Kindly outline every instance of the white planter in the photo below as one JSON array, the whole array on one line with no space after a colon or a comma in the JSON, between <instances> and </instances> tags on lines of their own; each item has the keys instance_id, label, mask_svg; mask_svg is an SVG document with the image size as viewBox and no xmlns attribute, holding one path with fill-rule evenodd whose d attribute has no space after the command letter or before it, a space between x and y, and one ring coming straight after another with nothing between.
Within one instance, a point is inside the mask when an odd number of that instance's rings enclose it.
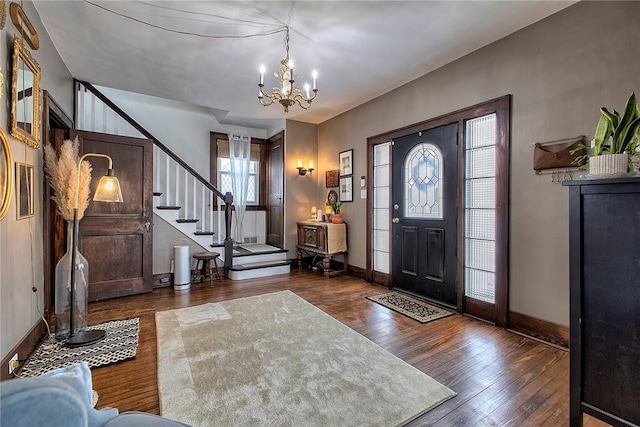
<instances>
[{"instance_id":1,"label":"white planter","mask_svg":"<svg viewBox=\"0 0 640 427\"><path fill-rule=\"evenodd\" d=\"M589 174L595 176L618 176L627 174L628 166L628 156L627 152L622 154L607 154L595 156L589 158Z\"/></svg>"}]
</instances>

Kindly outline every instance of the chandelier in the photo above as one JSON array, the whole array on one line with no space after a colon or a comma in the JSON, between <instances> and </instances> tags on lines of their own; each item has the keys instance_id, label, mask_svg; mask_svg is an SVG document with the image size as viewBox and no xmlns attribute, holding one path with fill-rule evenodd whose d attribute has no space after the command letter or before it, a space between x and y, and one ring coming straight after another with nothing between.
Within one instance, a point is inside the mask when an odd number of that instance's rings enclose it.
<instances>
[{"instance_id":1,"label":"chandelier","mask_svg":"<svg viewBox=\"0 0 640 427\"><path fill-rule=\"evenodd\" d=\"M260 68L260 78L258 99L261 105L268 106L277 101L284 107L284 112L287 114L290 107L297 103L302 108L306 110L309 109L318 92L317 85L317 71L314 70L312 74L313 80L313 95L310 97L310 87L308 83L305 83L304 88L306 96L304 96L299 87L295 85L295 77L299 77L294 72L294 62L289 55L289 27L286 27L286 35L285 42L286 56L281 62L282 68L274 73L274 76L280 80L280 87L274 87L272 93L268 93L264 91L264 76L265 68L263 64ZM264 101L266 97L268 101Z\"/></svg>"}]
</instances>

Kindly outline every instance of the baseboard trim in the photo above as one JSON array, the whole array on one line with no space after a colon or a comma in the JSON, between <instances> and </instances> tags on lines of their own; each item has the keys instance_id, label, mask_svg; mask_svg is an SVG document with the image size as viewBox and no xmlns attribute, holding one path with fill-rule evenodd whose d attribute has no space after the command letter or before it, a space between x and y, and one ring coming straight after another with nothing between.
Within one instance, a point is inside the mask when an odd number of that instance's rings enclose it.
<instances>
[{"instance_id":1,"label":"baseboard trim","mask_svg":"<svg viewBox=\"0 0 640 427\"><path fill-rule=\"evenodd\" d=\"M6 380L14 377L8 373L8 364L14 354L18 353L18 358L20 363L18 369L22 368L23 363L28 359L42 341L48 334L46 326L42 319L38 319L37 323L31 328L18 344L15 345L2 361L0 372L0 380Z\"/></svg>"},{"instance_id":2,"label":"baseboard trim","mask_svg":"<svg viewBox=\"0 0 640 427\"><path fill-rule=\"evenodd\" d=\"M348 274L355 277L366 281L367 276L366 271L366 270L352 265L348 265Z\"/></svg>"},{"instance_id":3,"label":"baseboard trim","mask_svg":"<svg viewBox=\"0 0 640 427\"><path fill-rule=\"evenodd\" d=\"M153 288L158 288L172 286L172 274L170 273L160 273L162 274L157 274L153 275ZM168 281L164 283L163 284L162 279L168 279Z\"/></svg>"},{"instance_id":4,"label":"baseboard trim","mask_svg":"<svg viewBox=\"0 0 640 427\"><path fill-rule=\"evenodd\" d=\"M569 349L569 327L523 314L510 311L508 314L508 329L512 331L565 349Z\"/></svg>"}]
</instances>

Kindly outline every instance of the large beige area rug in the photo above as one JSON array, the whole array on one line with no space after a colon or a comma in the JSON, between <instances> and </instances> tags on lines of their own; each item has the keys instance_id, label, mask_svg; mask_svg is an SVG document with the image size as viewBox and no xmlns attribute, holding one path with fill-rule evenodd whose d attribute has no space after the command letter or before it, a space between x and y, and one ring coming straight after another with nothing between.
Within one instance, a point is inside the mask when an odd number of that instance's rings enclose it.
<instances>
[{"instance_id":1,"label":"large beige area rug","mask_svg":"<svg viewBox=\"0 0 640 427\"><path fill-rule=\"evenodd\" d=\"M289 291L282 291L263 295L156 313L158 344L158 379L161 415L196 426L391 426L402 425L454 396L454 392Z\"/></svg>"}]
</instances>

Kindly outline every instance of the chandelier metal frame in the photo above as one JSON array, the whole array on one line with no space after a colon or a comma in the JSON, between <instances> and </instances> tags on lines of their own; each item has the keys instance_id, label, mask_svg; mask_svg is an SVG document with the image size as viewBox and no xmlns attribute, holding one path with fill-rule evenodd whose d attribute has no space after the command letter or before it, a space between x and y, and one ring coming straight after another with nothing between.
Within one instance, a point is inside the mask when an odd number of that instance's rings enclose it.
<instances>
[{"instance_id":1,"label":"chandelier metal frame","mask_svg":"<svg viewBox=\"0 0 640 427\"><path fill-rule=\"evenodd\" d=\"M276 101L282 105L285 113L288 113L290 107L297 103L303 110L308 110L311 106L312 101L316 98L318 92L317 85L317 72L313 70L313 94L311 97L309 84L305 84L306 98L303 94L299 87L295 85L295 78L300 76L294 73L294 61L290 58L289 51L289 27L286 27L285 47L286 53L285 58L281 60L282 67L278 71L274 72L274 76L279 79L281 86L272 88L272 93L264 92L264 65L260 70L260 78L258 99L261 105L266 106L273 105ZM265 103L265 98L269 100Z\"/></svg>"}]
</instances>

